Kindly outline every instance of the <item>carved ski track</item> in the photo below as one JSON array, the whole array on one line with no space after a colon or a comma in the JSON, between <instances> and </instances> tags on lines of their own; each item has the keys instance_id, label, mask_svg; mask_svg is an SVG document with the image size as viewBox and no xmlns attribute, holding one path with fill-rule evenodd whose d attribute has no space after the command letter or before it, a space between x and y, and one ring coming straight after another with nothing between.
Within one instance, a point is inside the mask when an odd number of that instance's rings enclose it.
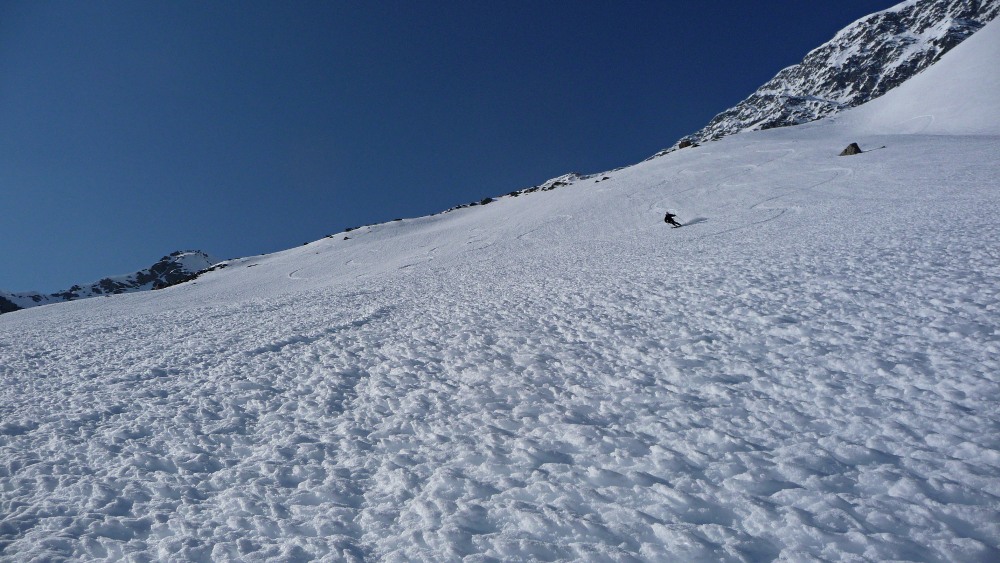
<instances>
[{"instance_id":1,"label":"carved ski track","mask_svg":"<svg viewBox=\"0 0 1000 563\"><path fill-rule=\"evenodd\" d=\"M835 173L833 176L808 186L797 188L789 188L786 193L780 193L776 195L757 202L750 206L748 210L762 209L775 210L779 211L775 215L761 220L754 221L746 225L706 234L703 236L708 237L717 236L746 229L776 220L786 213L790 209L802 209L799 207L760 207L761 205L787 197L791 192L802 192L810 190L832 182L842 175ZM830 171L842 171L848 174L854 173L852 169L846 168L838 168Z\"/></svg>"}]
</instances>

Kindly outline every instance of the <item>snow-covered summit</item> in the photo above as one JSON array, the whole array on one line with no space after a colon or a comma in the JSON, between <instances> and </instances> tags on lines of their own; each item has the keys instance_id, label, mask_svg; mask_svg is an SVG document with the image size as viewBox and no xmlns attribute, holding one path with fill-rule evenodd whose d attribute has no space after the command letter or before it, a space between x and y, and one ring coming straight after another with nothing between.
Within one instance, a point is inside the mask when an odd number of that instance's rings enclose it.
<instances>
[{"instance_id":1,"label":"snow-covered summit","mask_svg":"<svg viewBox=\"0 0 1000 563\"><path fill-rule=\"evenodd\" d=\"M657 156L673 150L683 141L700 143L743 131L761 130L809 122L867 102L885 94L940 59L946 53L1000 14L1000 0L908 0L889 9L866 16L838 32L834 38L807 54L802 62L784 69L743 101L713 118L706 127L682 139L672 147L660 152Z\"/></svg>"},{"instance_id":2,"label":"snow-covered summit","mask_svg":"<svg viewBox=\"0 0 1000 563\"><path fill-rule=\"evenodd\" d=\"M92 283L75 285L65 290L49 294L43 294L36 292L25 292L13 293L0 290L0 314L30 307L106 295L148 290L171 285L188 278L218 262L218 260L204 252L196 250L174 251L163 257L151 266L130 274L107 277Z\"/></svg>"}]
</instances>

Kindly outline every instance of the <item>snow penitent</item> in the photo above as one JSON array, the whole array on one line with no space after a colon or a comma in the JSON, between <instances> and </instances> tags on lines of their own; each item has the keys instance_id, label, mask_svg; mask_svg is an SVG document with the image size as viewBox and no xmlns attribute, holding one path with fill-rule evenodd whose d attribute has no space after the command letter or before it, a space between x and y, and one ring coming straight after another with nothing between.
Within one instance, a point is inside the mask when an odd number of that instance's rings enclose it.
<instances>
[{"instance_id":1,"label":"snow penitent","mask_svg":"<svg viewBox=\"0 0 1000 563\"><path fill-rule=\"evenodd\" d=\"M11 560L119 558L192 561L335 560L910 560L995 561L1000 559L1000 345L998 318L1000 275L1000 128L999 21L985 27L922 74L868 105L808 125L735 135L601 175L567 177L557 186L433 216L370 226L276 254L233 260L188 282L163 289L37 307L0 316L0 558ZM875 150L840 159L836 153L852 140ZM670 209L686 226L673 231L662 219ZM950 95L927 94L944 79Z\"/></svg>"}]
</instances>

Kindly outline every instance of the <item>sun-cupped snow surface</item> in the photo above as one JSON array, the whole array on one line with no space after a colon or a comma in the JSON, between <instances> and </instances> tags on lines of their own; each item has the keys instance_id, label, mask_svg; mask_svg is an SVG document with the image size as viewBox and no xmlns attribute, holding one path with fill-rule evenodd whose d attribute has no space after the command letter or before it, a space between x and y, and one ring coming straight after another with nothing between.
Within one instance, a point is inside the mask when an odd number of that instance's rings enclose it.
<instances>
[{"instance_id":1,"label":"sun-cupped snow surface","mask_svg":"<svg viewBox=\"0 0 1000 563\"><path fill-rule=\"evenodd\" d=\"M844 120L735 136L560 187L434 216L357 229L281 253L235 260L188 283L153 292L108 296L13 312L0 318L0 559L10 560L105 559L200 561L411 560L677 561L842 560L993 561L1000 559L1000 378L1000 136L888 135L860 132ZM849 157L834 156L850 141L887 148ZM661 219L670 209L685 227L671 230Z\"/></svg>"}]
</instances>

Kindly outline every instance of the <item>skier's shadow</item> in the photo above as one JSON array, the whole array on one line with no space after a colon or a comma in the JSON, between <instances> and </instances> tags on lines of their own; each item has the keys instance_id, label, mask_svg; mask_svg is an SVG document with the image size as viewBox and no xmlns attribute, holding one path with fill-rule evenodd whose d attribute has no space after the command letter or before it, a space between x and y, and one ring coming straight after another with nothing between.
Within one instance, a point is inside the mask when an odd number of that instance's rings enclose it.
<instances>
[{"instance_id":1,"label":"skier's shadow","mask_svg":"<svg viewBox=\"0 0 1000 563\"><path fill-rule=\"evenodd\" d=\"M691 219L691 220L684 223L683 222L683 226L688 226L703 223L708 221L708 218L702 217L696 217L698 218Z\"/></svg>"}]
</instances>

